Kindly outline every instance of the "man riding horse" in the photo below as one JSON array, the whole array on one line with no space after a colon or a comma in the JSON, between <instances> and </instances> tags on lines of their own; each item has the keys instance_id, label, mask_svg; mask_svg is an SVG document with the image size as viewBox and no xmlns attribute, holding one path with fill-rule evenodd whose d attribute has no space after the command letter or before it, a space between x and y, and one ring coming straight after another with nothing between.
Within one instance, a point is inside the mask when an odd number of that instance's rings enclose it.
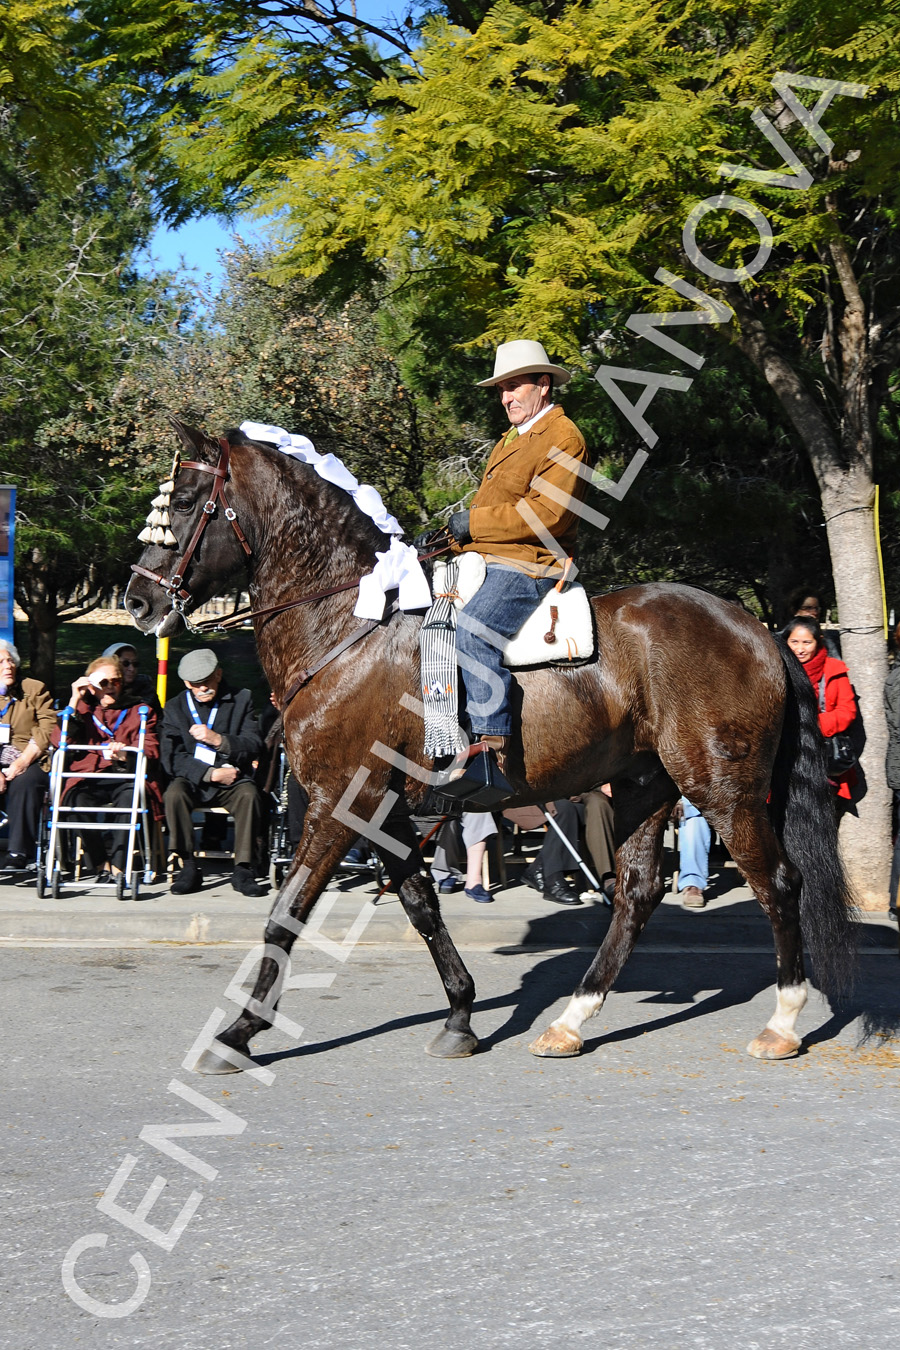
<instances>
[{"instance_id":1,"label":"man riding horse","mask_svg":"<svg viewBox=\"0 0 900 1350\"><path fill-rule=\"evenodd\" d=\"M482 482L468 509L452 515L449 522L453 552L477 552L486 559L486 580L459 613L457 634L473 740L494 754L504 777L512 729L510 703L511 673L502 660L503 643L517 632L564 573L564 563L574 549L578 517L569 504L584 499L588 479L579 475L575 466L591 464L582 433L553 400L553 390L569 382L571 373L551 362L539 341L515 340L498 346L493 375L478 387L498 387L511 428L492 450ZM440 791L453 796L453 782Z\"/></svg>"}]
</instances>

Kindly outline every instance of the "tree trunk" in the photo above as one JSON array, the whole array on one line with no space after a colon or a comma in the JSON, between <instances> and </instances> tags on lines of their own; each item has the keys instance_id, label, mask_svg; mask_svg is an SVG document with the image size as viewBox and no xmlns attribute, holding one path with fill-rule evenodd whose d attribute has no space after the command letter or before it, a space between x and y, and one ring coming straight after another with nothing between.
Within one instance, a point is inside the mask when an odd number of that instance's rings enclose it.
<instances>
[{"instance_id":1,"label":"tree trunk","mask_svg":"<svg viewBox=\"0 0 900 1350\"><path fill-rule=\"evenodd\" d=\"M58 625L55 621L49 626L41 628L33 613L29 617L30 672L32 677L43 682L53 693L55 689L56 650Z\"/></svg>"},{"instance_id":2,"label":"tree trunk","mask_svg":"<svg viewBox=\"0 0 900 1350\"><path fill-rule=\"evenodd\" d=\"M843 654L857 698L865 742L857 772L859 779L852 812L844 815L840 830L841 852L860 907L871 910L887 909L889 884L891 793L884 778L887 735L882 698L887 669L887 654L883 623L883 600L874 524L871 409L864 393L868 385L863 360L845 361L841 392L844 415L839 433L828 414L786 359L775 349L745 297L737 293L733 303L740 322L737 343L769 383L805 444L820 488L838 605Z\"/></svg>"},{"instance_id":3,"label":"tree trunk","mask_svg":"<svg viewBox=\"0 0 900 1350\"><path fill-rule=\"evenodd\" d=\"M52 692L55 688L55 674L57 631L60 623L55 589L39 568L42 560L38 549L34 551L29 561L31 565L20 583L19 600L29 619L30 675L46 684Z\"/></svg>"},{"instance_id":4,"label":"tree trunk","mask_svg":"<svg viewBox=\"0 0 900 1350\"><path fill-rule=\"evenodd\" d=\"M888 903L889 842L892 794L886 783L885 767L888 733L883 711L883 687L887 672L887 653L883 625L883 603L874 529L874 486L864 473L847 472L842 482L834 483L832 474L821 492L836 591L843 657L848 664L866 740L858 771L860 782L854 794L865 792L857 804L858 816L847 813L840 826L842 852L862 908L884 910Z\"/></svg>"}]
</instances>

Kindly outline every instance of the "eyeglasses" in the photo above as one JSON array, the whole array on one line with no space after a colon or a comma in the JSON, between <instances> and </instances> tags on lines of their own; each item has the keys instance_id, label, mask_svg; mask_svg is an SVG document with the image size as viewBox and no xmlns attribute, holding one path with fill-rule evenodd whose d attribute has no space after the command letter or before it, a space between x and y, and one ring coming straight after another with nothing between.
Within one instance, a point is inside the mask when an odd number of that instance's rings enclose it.
<instances>
[{"instance_id":1,"label":"eyeglasses","mask_svg":"<svg viewBox=\"0 0 900 1350\"><path fill-rule=\"evenodd\" d=\"M97 681L96 684L98 688L105 689L114 685L118 685L122 683L121 677L114 677L111 679L106 679Z\"/></svg>"},{"instance_id":2,"label":"eyeglasses","mask_svg":"<svg viewBox=\"0 0 900 1350\"><path fill-rule=\"evenodd\" d=\"M135 658L135 660L121 659L120 657L120 664L124 667L137 668L138 662Z\"/></svg>"}]
</instances>

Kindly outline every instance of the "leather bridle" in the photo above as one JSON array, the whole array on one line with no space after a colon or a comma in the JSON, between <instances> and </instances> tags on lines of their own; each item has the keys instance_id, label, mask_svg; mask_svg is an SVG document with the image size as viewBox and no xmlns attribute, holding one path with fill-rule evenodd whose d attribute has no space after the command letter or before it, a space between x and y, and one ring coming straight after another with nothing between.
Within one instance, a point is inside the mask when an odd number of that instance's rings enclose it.
<instances>
[{"instance_id":1,"label":"leather bridle","mask_svg":"<svg viewBox=\"0 0 900 1350\"><path fill-rule=\"evenodd\" d=\"M171 577L167 578L137 564L131 564L131 571L162 587L174 610L180 614L185 625L193 632L221 631L242 625L252 618L267 618L318 600L359 587L359 578L310 595L257 610L249 609L238 611L224 619L211 619L192 624L184 608L193 599L185 582L185 574L206 527L221 501L225 518L229 520L247 557L252 557L252 550L225 495L225 485L229 472L230 447L225 437L219 437L220 456L215 466L195 461L182 462L178 468L193 469L213 475L213 487L194 532ZM395 598L382 620L366 620L332 648L310 668L304 669L288 688L281 703L282 712L297 694L316 674L350 646L387 620L399 609ZM433 552L419 555L422 560L436 556L447 549L441 546Z\"/></svg>"},{"instance_id":2,"label":"leather bridle","mask_svg":"<svg viewBox=\"0 0 900 1350\"><path fill-rule=\"evenodd\" d=\"M187 461L180 464L179 469L192 469L213 475L213 486L209 497L203 507L201 516L190 540L171 577L167 578L137 564L131 565L131 571L161 586L172 603L172 608L181 614L186 622L185 607L192 599L185 582L185 574L207 526L216 512L220 500L225 518L229 520L246 555L250 558L252 550L225 495L225 483L229 474L230 446L225 437L218 437L220 455L215 466L196 461Z\"/></svg>"}]
</instances>

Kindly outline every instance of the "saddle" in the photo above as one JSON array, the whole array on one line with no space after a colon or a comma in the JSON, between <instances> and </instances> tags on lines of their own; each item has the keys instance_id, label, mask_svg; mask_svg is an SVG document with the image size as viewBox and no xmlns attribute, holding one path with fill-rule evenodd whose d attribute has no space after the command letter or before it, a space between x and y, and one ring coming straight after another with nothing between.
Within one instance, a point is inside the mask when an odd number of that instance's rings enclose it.
<instances>
[{"instance_id":1,"label":"saddle","mask_svg":"<svg viewBox=\"0 0 900 1350\"><path fill-rule=\"evenodd\" d=\"M503 649L502 663L509 668L525 668L549 663L567 665L589 661L595 657L596 639L593 614L587 594L580 584L575 583L562 588L550 590L519 631L510 638ZM479 590L486 577L486 561L480 553L462 553L453 560L458 566L458 576L452 603L456 609L461 609ZM434 564L434 595L446 593L446 562L441 561Z\"/></svg>"}]
</instances>

